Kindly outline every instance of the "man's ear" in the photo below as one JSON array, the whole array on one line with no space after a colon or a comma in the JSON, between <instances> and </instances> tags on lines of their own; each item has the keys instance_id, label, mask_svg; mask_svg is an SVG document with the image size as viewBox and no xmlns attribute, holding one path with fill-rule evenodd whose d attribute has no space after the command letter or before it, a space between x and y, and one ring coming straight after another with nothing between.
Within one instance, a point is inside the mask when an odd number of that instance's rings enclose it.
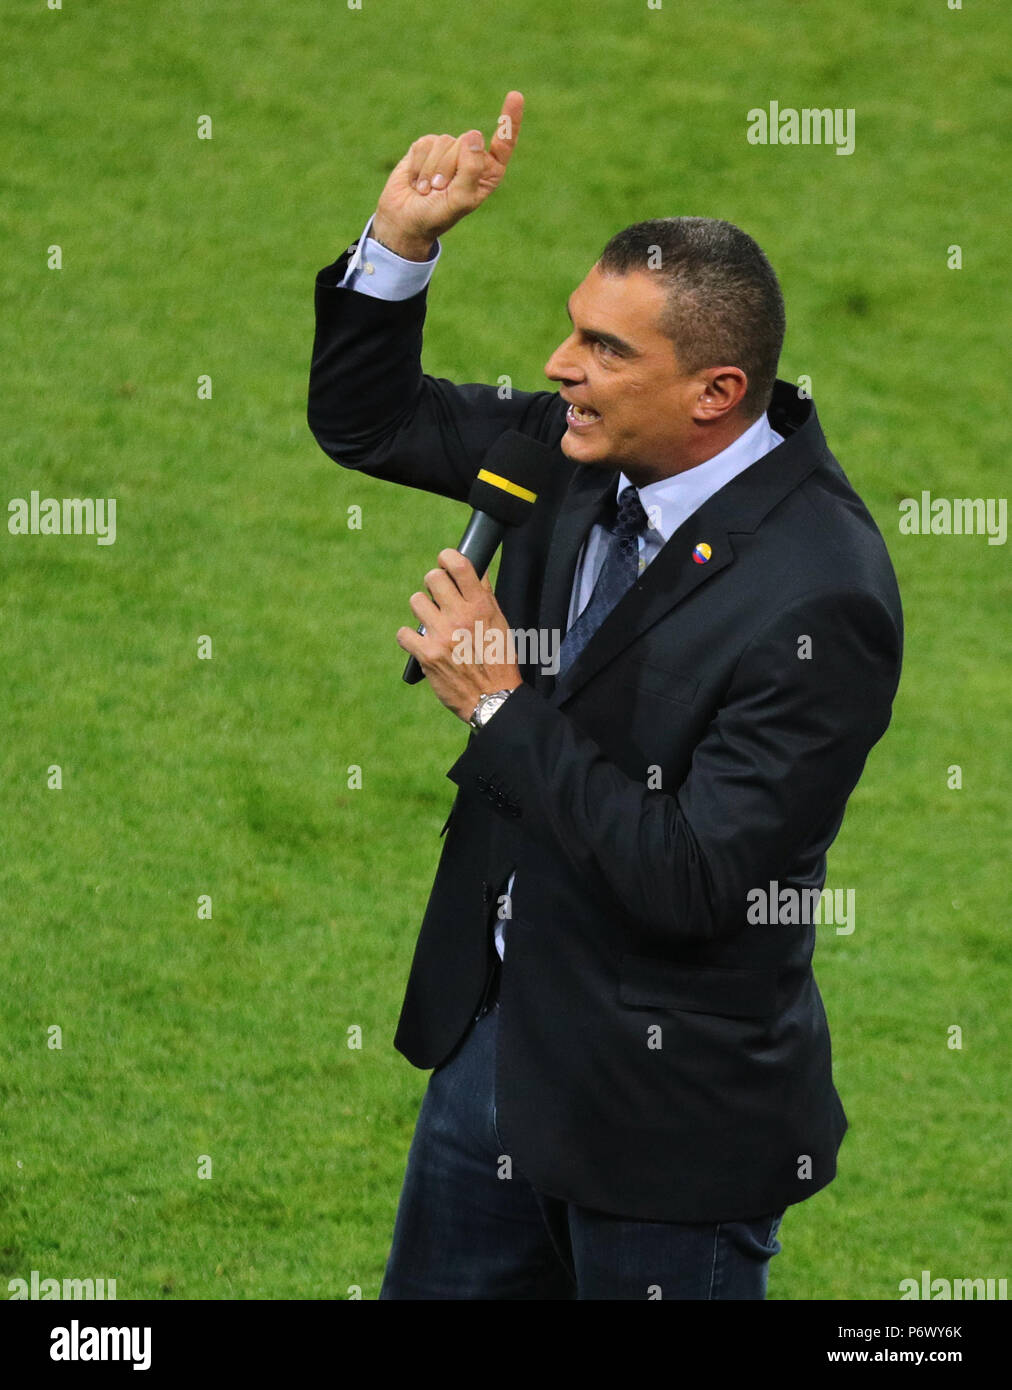
<instances>
[{"instance_id":1,"label":"man's ear","mask_svg":"<svg viewBox=\"0 0 1012 1390\"><path fill-rule=\"evenodd\" d=\"M701 422L725 419L743 401L748 389L748 379L742 368L731 366L721 366L705 370L699 377L700 387L693 410L694 418Z\"/></svg>"}]
</instances>

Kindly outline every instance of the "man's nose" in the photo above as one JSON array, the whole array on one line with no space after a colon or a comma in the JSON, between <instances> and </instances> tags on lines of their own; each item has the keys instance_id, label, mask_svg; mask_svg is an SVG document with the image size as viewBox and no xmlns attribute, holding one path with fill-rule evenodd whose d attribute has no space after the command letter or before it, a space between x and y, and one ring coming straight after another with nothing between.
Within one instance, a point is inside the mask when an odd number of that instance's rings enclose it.
<instances>
[{"instance_id":1,"label":"man's nose","mask_svg":"<svg viewBox=\"0 0 1012 1390\"><path fill-rule=\"evenodd\" d=\"M573 347L573 337L572 335L557 347L546 363L544 369L545 374L550 380L565 381L577 381L582 379L583 373L578 364Z\"/></svg>"}]
</instances>

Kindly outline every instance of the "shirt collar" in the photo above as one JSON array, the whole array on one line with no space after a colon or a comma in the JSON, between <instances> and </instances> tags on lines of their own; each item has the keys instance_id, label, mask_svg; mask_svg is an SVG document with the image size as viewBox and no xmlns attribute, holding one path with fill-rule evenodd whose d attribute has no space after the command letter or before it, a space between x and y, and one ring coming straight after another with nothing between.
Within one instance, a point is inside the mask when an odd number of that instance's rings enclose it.
<instances>
[{"instance_id":1,"label":"shirt collar","mask_svg":"<svg viewBox=\"0 0 1012 1390\"><path fill-rule=\"evenodd\" d=\"M738 474L783 442L782 436L772 429L765 412L726 448L715 456L692 468L637 489L638 495L655 531L665 542L678 526L716 492ZM622 472L618 481L618 495L632 481Z\"/></svg>"}]
</instances>

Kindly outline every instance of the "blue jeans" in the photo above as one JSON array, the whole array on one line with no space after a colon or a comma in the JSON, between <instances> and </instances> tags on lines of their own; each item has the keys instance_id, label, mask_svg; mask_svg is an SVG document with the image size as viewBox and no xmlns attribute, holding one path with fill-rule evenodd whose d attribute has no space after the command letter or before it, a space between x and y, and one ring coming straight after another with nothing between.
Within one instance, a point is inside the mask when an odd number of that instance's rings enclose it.
<instances>
[{"instance_id":1,"label":"blue jeans","mask_svg":"<svg viewBox=\"0 0 1012 1390\"><path fill-rule=\"evenodd\" d=\"M782 1248L775 1237L784 1213L728 1222L691 1224L626 1219L598 1212L537 1192L511 1162L496 1127L494 1080L498 1004L477 1020L452 1056L431 1074L411 1145L390 1254L379 1298L383 1300L535 1300L764 1299L770 1258Z\"/></svg>"}]
</instances>

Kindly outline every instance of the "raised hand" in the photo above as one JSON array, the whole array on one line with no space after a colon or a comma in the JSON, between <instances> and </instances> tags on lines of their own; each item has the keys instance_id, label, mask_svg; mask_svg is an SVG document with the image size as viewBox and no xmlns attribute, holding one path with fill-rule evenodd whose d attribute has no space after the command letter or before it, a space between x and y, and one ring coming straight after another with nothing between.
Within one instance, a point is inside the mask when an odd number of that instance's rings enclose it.
<instances>
[{"instance_id":1,"label":"raised hand","mask_svg":"<svg viewBox=\"0 0 1012 1390\"><path fill-rule=\"evenodd\" d=\"M523 114L524 98L518 90L507 93L495 132L486 151L482 132L474 128L455 138L449 135L426 135L415 141L390 175L378 202L371 234L405 259L426 260L435 240L482 203L500 185L518 137Z\"/></svg>"}]
</instances>

